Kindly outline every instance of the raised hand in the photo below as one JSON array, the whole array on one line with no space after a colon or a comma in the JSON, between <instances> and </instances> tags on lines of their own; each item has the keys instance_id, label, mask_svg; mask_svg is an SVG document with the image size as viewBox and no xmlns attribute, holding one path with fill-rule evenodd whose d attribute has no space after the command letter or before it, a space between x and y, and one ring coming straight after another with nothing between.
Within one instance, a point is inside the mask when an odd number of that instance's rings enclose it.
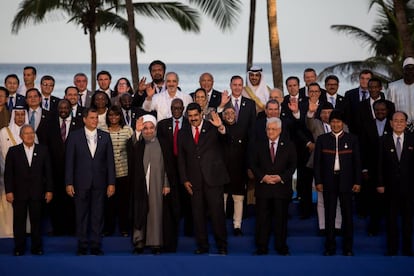
<instances>
[{"instance_id":1,"label":"raised hand","mask_svg":"<svg viewBox=\"0 0 414 276\"><path fill-rule=\"evenodd\" d=\"M212 111L210 112L211 118L209 121L216 127L218 127L222 125L222 122L220 116L214 111Z\"/></svg>"},{"instance_id":2,"label":"raised hand","mask_svg":"<svg viewBox=\"0 0 414 276\"><path fill-rule=\"evenodd\" d=\"M142 92L146 90L147 86L146 81L146 77L142 77L140 81L139 80L138 91L141 92Z\"/></svg>"},{"instance_id":3,"label":"raised hand","mask_svg":"<svg viewBox=\"0 0 414 276\"><path fill-rule=\"evenodd\" d=\"M289 109L293 112L291 113L297 113L299 111L298 100L296 98L292 98L288 104Z\"/></svg>"},{"instance_id":4,"label":"raised hand","mask_svg":"<svg viewBox=\"0 0 414 276\"><path fill-rule=\"evenodd\" d=\"M146 89L147 97L148 101L149 99L150 101L155 93L155 85L154 87L150 85L147 85Z\"/></svg>"},{"instance_id":5,"label":"raised hand","mask_svg":"<svg viewBox=\"0 0 414 276\"><path fill-rule=\"evenodd\" d=\"M136 124L135 129L136 131L141 132L144 127L143 118L142 116L140 117L136 120Z\"/></svg>"},{"instance_id":6,"label":"raised hand","mask_svg":"<svg viewBox=\"0 0 414 276\"><path fill-rule=\"evenodd\" d=\"M309 103L309 112L313 112L313 113L317 111L318 105L316 102L312 102L310 98Z\"/></svg>"},{"instance_id":7,"label":"raised hand","mask_svg":"<svg viewBox=\"0 0 414 276\"><path fill-rule=\"evenodd\" d=\"M227 90L224 90L222 94L220 106L221 107L223 108L230 100L231 98Z\"/></svg>"}]
</instances>

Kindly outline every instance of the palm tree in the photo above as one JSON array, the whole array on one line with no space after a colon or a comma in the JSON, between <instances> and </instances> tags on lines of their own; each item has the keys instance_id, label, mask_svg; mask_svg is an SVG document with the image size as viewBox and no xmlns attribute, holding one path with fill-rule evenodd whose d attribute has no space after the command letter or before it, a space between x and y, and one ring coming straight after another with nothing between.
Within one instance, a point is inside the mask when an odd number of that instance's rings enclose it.
<instances>
[{"instance_id":1,"label":"palm tree","mask_svg":"<svg viewBox=\"0 0 414 276\"><path fill-rule=\"evenodd\" d=\"M174 14L171 12L168 14L163 11L163 7L167 7L171 2L161 3L157 2L135 3L131 0L125 0L125 5L119 5L118 10L125 8L128 16L129 32L129 43L130 57L131 71L134 88L135 90L138 86L139 78L138 63L136 51L137 46L134 37L133 37L135 26L134 12L139 15L156 18L164 20L166 18L172 17ZM213 20L218 26L220 30L225 31L231 30L237 22L237 19L241 9L241 0L223 0L219 1L215 0L188 0L190 6L194 6ZM185 25L181 25L181 22L178 22L183 30L188 31L199 32L199 28L189 28Z\"/></svg>"},{"instance_id":2,"label":"palm tree","mask_svg":"<svg viewBox=\"0 0 414 276\"><path fill-rule=\"evenodd\" d=\"M359 72L364 69L370 69L379 77L388 82L398 79L402 77L402 64L404 57L404 51L403 44L401 40L401 35L397 28L397 23L396 12L392 0L370 0L369 11L374 7L378 7L378 12L379 18L372 29L372 33L369 33L357 27L348 25L332 25L331 28L336 31L350 35L362 41L363 45L368 46L373 55L365 60L345 62L333 65L324 69L319 75L319 79L323 79L327 75L334 73L346 75L353 81L357 80ZM408 22L407 24L411 39L411 47L412 45L412 38L414 34L414 9L405 4L404 11Z\"/></svg>"},{"instance_id":3,"label":"palm tree","mask_svg":"<svg viewBox=\"0 0 414 276\"><path fill-rule=\"evenodd\" d=\"M414 57L414 49L412 37L410 34L405 8L406 4L407 6L408 0L393 0L394 7L396 20L396 26L401 38L402 47L403 49L404 57L408 57L409 56Z\"/></svg>"},{"instance_id":4,"label":"palm tree","mask_svg":"<svg viewBox=\"0 0 414 276\"><path fill-rule=\"evenodd\" d=\"M278 30L277 19L277 0L267 0L267 10L268 24L269 40L270 48L271 60L273 79L273 86L279 88L283 90L283 74L282 69L280 47Z\"/></svg>"},{"instance_id":5,"label":"palm tree","mask_svg":"<svg viewBox=\"0 0 414 276\"><path fill-rule=\"evenodd\" d=\"M254 39L255 21L256 1L257 0L250 0L250 9L249 24L248 43L248 51L247 56L246 71L248 71L249 70L253 63L253 59Z\"/></svg>"},{"instance_id":6,"label":"palm tree","mask_svg":"<svg viewBox=\"0 0 414 276\"><path fill-rule=\"evenodd\" d=\"M37 24L46 21L46 15L50 13L61 11L69 18L68 21L82 26L85 34L89 34L89 39L91 51L91 79L95 79L96 73L96 34L103 29L115 29L121 32L125 36L129 37L128 22L129 21L115 13L122 8L118 0L25 0L21 2L18 13L16 14L12 23L12 32L17 34L22 27L30 22ZM140 12L145 15L170 20L178 24L184 31L199 31L199 13L195 9L177 2L167 2L165 3L140 3ZM134 31L136 38L136 45L142 51L144 51L144 43L142 34L134 27ZM92 80L92 90L95 90L96 83Z\"/></svg>"}]
</instances>

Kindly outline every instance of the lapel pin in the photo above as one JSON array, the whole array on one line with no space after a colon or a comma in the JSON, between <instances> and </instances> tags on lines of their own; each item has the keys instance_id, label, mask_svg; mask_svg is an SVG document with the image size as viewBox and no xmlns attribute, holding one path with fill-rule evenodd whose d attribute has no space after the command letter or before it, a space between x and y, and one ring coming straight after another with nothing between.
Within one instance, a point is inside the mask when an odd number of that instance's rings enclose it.
<instances>
[{"instance_id":1,"label":"lapel pin","mask_svg":"<svg viewBox=\"0 0 414 276\"><path fill-rule=\"evenodd\" d=\"M347 143L345 143L344 148L347 149L348 147Z\"/></svg>"},{"instance_id":2,"label":"lapel pin","mask_svg":"<svg viewBox=\"0 0 414 276\"><path fill-rule=\"evenodd\" d=\"M280 142L280 145L283 146L285 144L282 142Z\"/></svg>"},{"instance_id":3,"label":"lapel pin","mask_svg":"<svg viewBox=\"0 0 414 276\"><path fill-rule=\"evenodd\" d=\"M33 156L37 156L37 153L35 152L34 151Z\"/></svg>"},{"instance_id":4,"label":"lapel pin","mask_svg":"<svg viewBox=\"0 0 414 276\"><path fill-rule=\"evenodd\" d=\"M205 129L202 129L202 132L205 133Z\"/></svg>"},{"instance_id":5,"label":"lapel pin","mask_svg":"<svg viewBox=\"0 0 414 276\"><path fill-rule=\"evenodd\" d=\"M390 152L394 152L394 149L391 149Z\"/></svg>"}]
</instances>

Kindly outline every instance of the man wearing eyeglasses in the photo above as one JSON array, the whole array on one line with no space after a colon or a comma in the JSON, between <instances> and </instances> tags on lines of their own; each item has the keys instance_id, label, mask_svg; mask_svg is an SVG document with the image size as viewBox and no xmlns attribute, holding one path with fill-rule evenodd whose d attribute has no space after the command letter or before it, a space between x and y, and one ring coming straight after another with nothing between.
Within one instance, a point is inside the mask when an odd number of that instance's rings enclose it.
<instances>
[{"instance_id":1,"label":"man wearing eyeglasses","mask_svg":"<svg viewBox=\"0 0 414 276\"><path fill-rule=\"evenodd\" d=\"M42 108L49 111L53 113L57 113L58 101L59 103L60 98L51 95L54 89L55 81L53 77L49 75L46 75L41 78L40 85L42 97L42 101L41 104Z\"/></svg>"}]
</instances>

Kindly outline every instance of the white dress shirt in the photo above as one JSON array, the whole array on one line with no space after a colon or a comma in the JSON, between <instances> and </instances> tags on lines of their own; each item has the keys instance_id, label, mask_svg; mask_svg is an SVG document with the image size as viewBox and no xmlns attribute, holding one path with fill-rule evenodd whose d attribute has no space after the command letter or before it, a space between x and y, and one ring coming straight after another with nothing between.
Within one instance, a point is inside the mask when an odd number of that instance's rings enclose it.
<instances>
[{"instance_id":1,"label":"white dress shirt","mask_svg":"<svg viewBox=\"0 0 414 276\"><path fill-rule=\"evenodd\" d=\"M97 130L95 129L92 131L88 130L85 126L85 133L89 149L92 157L94 157L95 151L96 151L97 143Z\"/></svg>"},{"instance_id":2,"label":"white dress shirt","mask_svg":"<svg viewBox=\"0 0 414 276\"><path fill-rule=\"evenodd\" d=\"M24 148L25 152L28 162L29 166L31 167L33 155L34 149L34 144L30 147L29 147L25 144L23 143Z\"/></svg>"}]
</instances>

